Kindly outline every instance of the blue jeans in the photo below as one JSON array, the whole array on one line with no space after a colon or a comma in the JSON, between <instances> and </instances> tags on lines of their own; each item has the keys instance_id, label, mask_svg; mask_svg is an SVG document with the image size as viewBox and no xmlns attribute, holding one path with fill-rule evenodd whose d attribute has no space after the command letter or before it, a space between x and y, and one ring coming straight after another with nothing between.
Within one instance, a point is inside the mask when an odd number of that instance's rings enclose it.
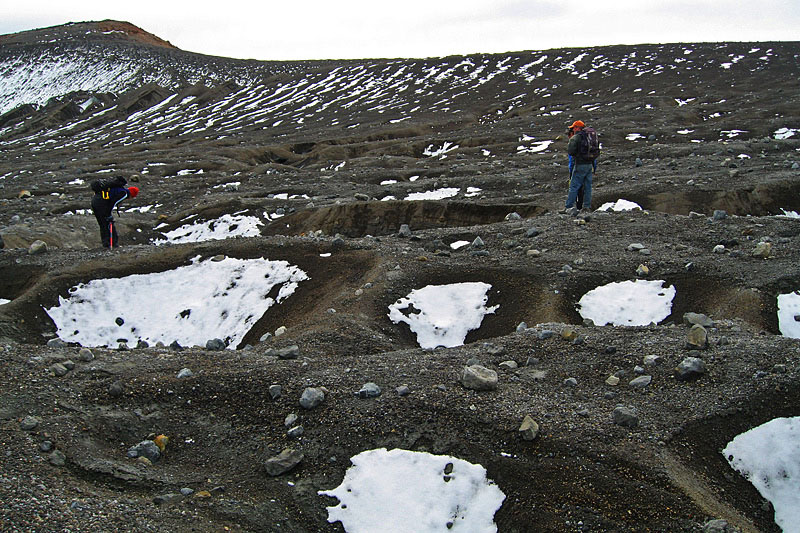
<instances>
[{"instance_id":1,"label":"blue jeans","mask_svg":"<svg viewBox=\"0 0 800 533\"><path fill-rule=\"evenodd\" d=\"M591 205L591 191L593 171L593 163L581 163L575 165L571 178L570 183L569 191L565 207L570 208L575 204L579 189L583 186L584 190L583 207L588 209ZM582 206L575 206L579 208Z\"/></svg>"}]
</instances>

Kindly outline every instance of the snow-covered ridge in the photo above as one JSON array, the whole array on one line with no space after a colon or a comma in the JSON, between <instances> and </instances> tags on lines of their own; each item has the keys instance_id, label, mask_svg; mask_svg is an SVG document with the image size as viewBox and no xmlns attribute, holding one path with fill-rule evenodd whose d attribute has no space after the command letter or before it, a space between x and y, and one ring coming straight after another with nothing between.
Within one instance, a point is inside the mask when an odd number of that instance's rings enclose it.
<instances>
[{"instance_id":1,"label":"snow-covered ridge","mask_svg":"<svg viewBox=\"0 0 800 533\"><path fill-rule=\"evenodd\" d=\"M614 105L614 93L641 91L644 99L705 103L699 90L679 82L667 96L648 89L647 77L671 74L678 79L704 69L713 69L729 83L760 70L798 64L794 43L775 44L764 48L748 44L654 45L577 50L573 49L426 59L304 62L264 62L231 60L154 47L121 46L87 42L0 49L0 114L26 104L41 105L77 92L121 94L153 83L173 93L156 104L128 115L107 105L103 108L87 107L83 114L59 128L29 133L25 120L0 124L0 145L82 149L100 141L105 146L120 146L164 136L202 135L225 136L248 130L268 130L271 135L291 134L312 124L353 128L365 123L398 123L418 117L462 114L479 108L485 110L484 121L522 107L536 106L543 117L559 114L564 104L553 95L579 95L594 102L583 106L587 111ZM185 91L191 86L231 87L212 98L195 99Z\"/></svg>"}]
</instances>

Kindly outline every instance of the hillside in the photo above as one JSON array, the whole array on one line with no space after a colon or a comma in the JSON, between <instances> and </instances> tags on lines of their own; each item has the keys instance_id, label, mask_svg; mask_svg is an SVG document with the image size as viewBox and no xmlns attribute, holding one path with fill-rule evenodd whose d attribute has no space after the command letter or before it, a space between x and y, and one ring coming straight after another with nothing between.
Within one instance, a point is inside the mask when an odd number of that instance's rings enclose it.
<instances>
[{"instance_id":1,"label":"hillside","mask_svg":"<svg viewBox=\"0 0 800 533\"><path fill-rule=\"evenodd\" d=\"M356 453L384 447L444 454L482 465L506 498L494 517L499 531L702 531L708 521L719 518L740 531L778 531L771 506L719 453L734 436L779 416L798 416L800 343L780 333L777 297L800 290L800 221L781 214L800 211L800 46L799 42L658 44L419 59L265 62L214 57L184 51L128 23L103 20L0 36L0 299L0 351L1 519L4 531L122 530L141 531L345 531L325 518L333 499L317 493L338 486ZM92 281L170 272L198 261L256 260L286 261L308 275L281 304L246 316L253 324L240 338L228 331L191 342L142 343L144 336L82 351L46 312ZM424 286L478 282L489 284L488 305L497 308L466 335L464 346L423 348L407 323L389 320L389 307ZM580 313L581 296L604 284L634 280L661 280L677 294L664 320L632 327L595 325ZM575 217L559 213L567 193L566 126L577 118L598 129L602 144L592 206L628 199L643 209ZM90 180L118 174L142 191L114 213L122 247L103 250L91 208ZM169 304L168 290L140 281L118 300L154 315ZM150 465L125 456L130 447L160 433L170 437L163 459ZM477 362L499 374L495 390L477 391L463 386L463 367ZM700 350L687 349L686 313L705 314L709 344ZM303 453L303 461L287 473L271 477L263 464L289 446ZM686 381L674 370L688 357L702 359L707 371ZM297 403L307 386L325 388L323 405L307 410ZM518 428L527 414L541 426L537 438L525 441ZM125 322L117 312L97 306L97 327ZM620 406L637 414L637 424L622 425L613 417ZM214 240L178 239L192 230L229 237ZM358 392L370 381L382 387L380 396L365 398ZM289 414L298 414L299 436L284 424ZM213 309L209 298L191 309ZM271 288L262 298L281 300Z\"/></svg>"}]
</instances>

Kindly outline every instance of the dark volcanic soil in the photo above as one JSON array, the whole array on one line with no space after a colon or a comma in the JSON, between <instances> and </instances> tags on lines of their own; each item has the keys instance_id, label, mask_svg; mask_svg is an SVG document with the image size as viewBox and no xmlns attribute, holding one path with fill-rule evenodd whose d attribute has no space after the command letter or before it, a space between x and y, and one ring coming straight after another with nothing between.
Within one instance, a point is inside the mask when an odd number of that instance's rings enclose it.
<instances>
[{"instance_id":1,"label":"dark volcanic soil","mask_svg":"<svg viewBox=\"0 0 800 533\"><path fill-rule=\"evenodd\" d=\"M493 86L457 115L433 114L399 124L380 116L358 128L312 124L298 133L243 131L235 135L168 135L139 142L96 144L90 150L48 149L47 136L58 120L44 111L15 132L6 132L0 179L0 297L13 301L0 307L0 531L344 531L340 524L328 524L325 507L336 502L316 493L339 485L353 455L380 446L447 454L483 465L507 498L495 517L500 533L583 531L698 531L710 519L723 519L743 532L778 532L771 507L746 480L729 468L720 451L735 435L777 417L800 415L800 343L778 334L776 295L800 289L800 220L775 217L783 209L800 210L800 138L774 139L775 129L799 126L796 54L773 70L727 79L723 68L637 79L615 94L620 79L593 80L594 93L572 98L568 74L548 75L564 114L542 116L534 100L510 113L489 114L488 100L517 86ZM51 346L55 327L44 311L79 282L161 271L217 255L286 260L310 274L294 295L265 314L236 350L212 351L202 347L92 348L93 361L80 360L78 346ZM407 326L389 321L387 305L424 285L480 280L492 285L489 304L500 306L459 348L420 350ZM582 295L599 285L636 278L639 265L677 289L672 315L658 325L628 328L585 324L575 307ZM585 220L558 213L567 191L564 125L579 117L601 130L604 148L595 182L593 207L622 198L639 203L645 211L593 214ZM117 218L124 246L113 253L100 249L96 223L87 210L90 197L85 180L110 167L143 190L128 206L158 206L146 212L124 212ZM150 243L185 222L240 212L260 216L281 210L287 215L265 224L260 237L163 246ZM461 370L472 357L499 373L498 390L478 393L460 385ZM125 456L129 447L160 433L170 437L163 460L146 466ZM714 320L706 350L687 350L686 312L704 313ZM263 463L289 446L302 451L304 459L294 470L275 478L266 474ZM697 380L679 382L672 371L685 357L702 357L708 372ZM404 203L405 194L447 187L462 188L458 198ZM680 105L653 96L689 88L711 104ZM631 429L613 423L611 413L619 404L636 410L640 424ZM527 154L516 149L523 134L554 141L547 151ZM309 411L298 400L309 385L328 390L324 404ZM426 148L448 141L460 146L444 160L423 155ZM517 429L527 414L542 428L534 441L523 440ZM481 237L489 254L475 255L472 247L450 250L449 243ZM295 412L306 432L289 439L284 419ZM368 381L384 389L377 399L359 399L355 393ZM628 387L639 366L654 380L644 389ZM272 350L297 344L300 358L279 360ZM751 255L762 240L773 244L769 259ZM71 360L75 367L62 377L52 373L53 364ZM44 254L27 253L35 239L48 243ZM708 124L708 113L724 110L724 123ZM694 127L699 144L673 131ZM584 101L611 102L615 107L585 109ZM627 250L633 242L648 247L650 256ZM39 419L34 429L22 429L26 416ZM582 342L564 340L568 329L577 331ZM412 237L399 236L400 224L410 224ZM268 387L278 384L283 394L272 400ZM720 139L720 129L748 132ZM463 196L468 186L482 189L478 197ZM227 96L193 90L209 101ZM639 141L625 141L631 131L646 135ZM259 341L283 325L287 333ZM642 100L658 105L658 113L641 107ZM659 365L644 366L650 355L660 356ZM182 368L191 368L193 377L176 378ZM182 487L196 492L178 498ZM407 384L409 396L395 392Z\"/></svg>"}]
</instances>

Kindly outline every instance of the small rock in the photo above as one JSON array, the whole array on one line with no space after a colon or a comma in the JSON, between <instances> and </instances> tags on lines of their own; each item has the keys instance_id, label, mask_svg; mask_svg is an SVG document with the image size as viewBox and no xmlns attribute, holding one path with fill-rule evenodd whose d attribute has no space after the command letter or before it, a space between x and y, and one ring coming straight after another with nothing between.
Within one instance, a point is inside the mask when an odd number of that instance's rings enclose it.
<instances>
[{"instance_id":1,"label":"small rock","mask_svg":"<svg viewBox=\"0 0 800 533\"><path fill-rule=\"evenodd\" d=\"M615 424L629 428L636 428L639 424L639 419L634 410L627 407L621 406L617 406L612 413L612 419Z\"/></svg>"},{"instance_id":2,"label":"small rock","mask_svg":"<svg viewBox=\"0 0 800 533\"><path fill-rule=\"evenodd\" d=\"M706 349L708 345L708 337L707 330L701 325L695 323L690 330L687 339L687 348L698 350Z\"/></svg>"},{"instance_id":3,"label":"small rock","mask_svg":"<svg viewBox=\"0 0 800 533\"><path fill-rule=\"evenodd\" d=\"M714 321L707 316L703 314L688 312L683 314L683 319L684 323L689 326L700 325L706 328L714 327Z\"/></svg>"},{"instance_id":4,"label":"small rock","mask_svg":"<svg viewBox=\"0 0 800 533\"><path fill-rule=\"evenodd\" d=\"M178 372L177 377L179 379L188 378L193 376L194 375L191 369L187 368L183 368Z\"/></svg>"},{"instance_id":5,"label":"small rock","mask_svg":"<svg viewBox=\"0 0 800 533\"><path fill-rule=\"evenodd\" d=\"M752 256L761 258L766 259L770 257L772 253L772 242L759 242L756 246L752 252Z\"/></svg>"},{"instance_id":6,"label":"small rock","mask_svg":"<svg viewBox=\"0 0 800 533\"><path fill-rule=\"evenodd\" d=\"M35 255L44 253L48 251L47 245L44 241L40 240L36 240L29 246L27 254L31 255Z\"/></svg>"},{"instance_id":7,"label":"small rock","mask_svg":"<svg viewBox=\"0 0 800 533\"><path fill-rule=\"evenodd\" d=\"M298 415L294 413L289 413L291 414L287 415L284 421L284 425L287 427L291 427L295 425L298 419Z\"/></svg>"},{"instance_id":8,"label":"small rock","mask_svg":"<svg viewBox=\"0 0 800 533\"><path fill-rule=\"evenodd\" d=\"M365 383L357 393L358 397L363 399L378 397L382 392L380 387L376 384L372 382L367 382L369 383Z\"/></svg>"},{"instance_id":9,"label":"small rock","mask_svg":"<svg viewBox=\"0 0 800 533\"><path fill-rule=\"evenodd\" d=\"M268 388L268 392L272 400L275 400L281 397L282 393L282 389L281 385L273 384Z\"/></svg>"},{"instance_id":10,"label":"small rock","mask_svg":"<svg viewBox=\"0 0 800 533\"><path fill-rule=\"evenodd\" d=\"M304 429L302 425L298 425L291 428L287 431L287 436L290 438L298 438L303 435L304 431Z\"/></svg>"},{"instance_id":11,"label":"small rock","mask_svg":"<svg viewBox=\"0 0 800 533\"><path fill-rule=\"evenodd\" d=\"M539 433L539 426L537 422L532 419L529 415L526 415L523 420L518 430L524 440L529 441L535 440Z\"/></svg>"},{"instance_id":12,"label":"small rock","mask_svg":"<svg viewBox=\"0 0 800 533\"><path fill-rule=\"evenodd\" d=\"M643 249L645 249L644 245L640 243L632 243L628 245L627 250L629 251L638 252Z\"/></svg>"},{"instance_id":13,"label":"small rock","mask_svg":"<svg viewBox=\"0 0 800 533\"><path fill-rule=\"evenodd\" d=\"M479 365L473 365L464 368L462 375L461 382L464 387L468 389L480 391L496 390L498 386L498 376L496 372Z\"/></svg>"},{"instance_id":14,"label":"small rock","mask_svg":"<svg viewBox=\"0 0 800 533\"><path fill-rule=\"evenodd\" d=\"M57 377L62 377L66 375L69 371L66 366L61 363L55 363L49 368L52 374Z\"/></svg>"},{"instance_id":15,"label":"small rock","mask_svg":"<svg viewBox=\"0 0 800 533\"><path fill-rule=\"evenodd\" d=\"M478 235L471 244L471 247L474 248L479 249L484 247L485 245L484 241Z\"/></svg>"},{"instance_id":16,"label":"small rock","mask_svg":"<svg viewBox=\"0 0 800 533\"><path fill-rule=\"evenodd\" d=\"M511 213L507 214L505 218L506 221L517 221L522 220L522 216L515 212Z\"/></svg>"},{"instance_id":17,"label":"small rock","mask_svg":"<svg viewBox=\"0 0 800 533\"><path fill-rule=\"evenodd\" d=\"M40 424L40 420L36 417L32 416L26 416L20 423L20 429L24 431L30 431L36 428Z\"/></svg>"},{"instance_id":18,"label":"small rock","mask_svg":"<svg viewBox=\"0 0 800 533\"><path fill-rule=\"evenodd\" d=\"M610 386L617 386L620 382L620 378L614 375L610 375L606 380L605 383L609 385Z\"/></svg>"},{"instance_id":19,"label":"small rock","mask_svg":"<svg viewBox=\"0 0 800 533\"><path fill-rule=\"evenodd\" d=\"M724 254L726 250L725 246L721 244L717 244L713 249L713 253L718 254Z\"/></svg>"},{"instance_id":20,"label":"small rock","mask_svg":"<svg viewBox=\"0 0 800 533\"><path fill-rule=\"evenodd\" d=\"M648 355L644 357L643 364L646 366L656 366L660 364L661 364L662 360L663 360L661 356L657 355Z\"/></svg>"},{"instance_id":21,"label":"small rock","mask_svg":"<svg viewBox=\"0 0 800 533\"><path fill-rule=\"evenodd\" d=\"M162 453L160 447L152 440L145 440L128 449L127 454L129 458L137 458L144 457L154 464L160 460Z\"/></svg>"},{"instance_id":22,"label":"small rock","mask_svg":"<svg viewBox=\"0 0 800 533\"><path fill-rule=\"evenodd\" d=\"M66 455L60 450L54 450L49 457L49 461L51 465L56 466L64 466L66 463Z\"/></svg>"},{"instance_id":23,"label":"small rock","mask_svg":"<svg viewBox=\"0 0 800 533\"><path fill-rule=\"evenodd\" d=\"M636 271L636 275L640 277L646 277L649 275L650 271L648 267L646 265L640 264L637 269Z\"/></svg>"},{"instance_id":24,"label":"small rock","mask_svg":"<svg viewBox=\"0 0 800 533\"><path fill-rule=\"evenodd\" d=\"M120 382L114 382L109 386L108 391L109 395L114 398L120 397L123 393L123 388Z\"/></svg>"},{"instance_id":25,"label":"small rock","mask_svg":"<svg viewBox=\"0 0 800 533\"><path fill-rule=\"evenodd\" d=\"M213 351L221 351L226 349L226 345L224 341L218 338L207 340L206 345L206 350Z\"/></svg>"},{"instance_id":26,"label":"small rock","mask_svg":"<svg viewBox=\"0 0 800 533\"><path fill-rule=\"evenodd\" d=\"M561 337L565 340L569 341L573 341L578 338L579 334L578 333L575 329L571 328L565 328L561 333Z\"/></svg>"},{"instance_id":27,"label":"small rock","mask_svg":"<svg viewBox=\"0 0 800 533\"><path fill-rule=\"evenodd\" d=\"M652 381L652 376L647 375L643 375L636 378L629 382L629 387L636 389L643 388L647 387Z\"/></svg>"},{"instance_id":28,"label":"small rock","mask_svg":"<svg viewBox=\"0 0 800 533\"><path fill-rule=\"evenodd\" d=\"M712 218L714 221L718 221L726 219L728 215L726 211L724 210L714 210Z\"/></svg>"},{"instance_id":29,"label":"small rock","mask_svg":"<svg viewBox=\"0 0 800 533\"><path fill-rule=\"evenodd\" d=\"M265 462L265 471L271 476L275 477L287 472L294 468L303 460L304 456L302 452L289 448L287 448L278 455L270 458Z\"/></svg>"},{"instance_id":30,"label":"small rock","mask_svg":"<svg viewBox=\"0 0 800 533\"><path fill-rule=\"evenodd\" d=\"M78 356L79 360L83 361L84 362L88 362L93 361L95 357L93 353L90 349L86 348L81 348L79 351Z\"/></svg>"},{"instance_id":31,"label":"small rock","mask_svg":"<svg viewBox=\"0 0 800 533\"><path fill-rule=\"evenodd\" d=\"M567 387L577 387L578 383L577 379L573 377L569 377L571 378L567 378L563 381L563 385Z\"/></svg>"},{"instance_id":32,"label":"small rock","mask_svg":"<svg viewBox=\"0 0 800 533\"><path fill-rule=\"evenodd\" d=\"M526 237L531 238L535 237L541 234L540 230L534 227L530 228L526 231Z\"/></svg>"},{"instance_id":33,"label":"small rock","mask_svg":"<svg viewBox=\"0 0 800 533\"><path fill-rule=\"evenodd\" d=\"M397 394L402 397L409 395L411 393L410 388L406 384L399 386L396 389Z\"/></svg>"},{"instance_id":34,"label":"small rock","mask_svg":"<svg viewBox=\"0 0 800 533\"><path fill-rule=\"evenodd\" d=\"M286 333L287 329L285 326L280 326L282 327L277 328L273 335L276 337L278 337Z\"/></svg>"},{"instance_id":35,"label":"small rock","mask_svg":"<svg viewBox=\"0 0 800 533\"><path fill-rule=\"evenodd\" d=\"M399 229L398 234L399 237L408 238L412 236L412 233L408 224L402 224Z\"/></svg>"},{"instance_id":36,"label":"small rock","mask_svg":"<svg viewBox=\"0 0 800 533\"><path fill-rule=\"evenodd\" d=\"M319 388L315 388L309 387L304 390L300 399L300 406L306 409L311 409L321 404L325 398L325 393Z\"/></svg>"},{"instance_id":37,"label":"small rock","mask_svg":"<svg viewBox=\"0 0 800 533\"><path fill-rule=\"evenodd\" d=\"M674 370L674 375L677 381L687 381L697 379L704 375L706 372L706 367L704 361L701 359L693 357L686 357Z\"/></svg>"},{"instance_id":38,"label":"small rock","mask_svg":"<svg viewBox=\"0 0 800 533\"><path fill-rule=\"evenodd\" d=\"M499 367L505 370L514 370L518 368L518 364L517 362L512 360L507 360L509 361L504 361L498 364Z\"/></svg>"},{"instance_id":39,"label":"small rock","mask_svg":"<svg viewBox=\"0 0 800 533\"><path fill-rule=\"evenodd\" d=\"M63 348L69 346L66 342L59 338L54 338L47 341L47 347L54 348Z\"/></svg>"}]
</instances>

